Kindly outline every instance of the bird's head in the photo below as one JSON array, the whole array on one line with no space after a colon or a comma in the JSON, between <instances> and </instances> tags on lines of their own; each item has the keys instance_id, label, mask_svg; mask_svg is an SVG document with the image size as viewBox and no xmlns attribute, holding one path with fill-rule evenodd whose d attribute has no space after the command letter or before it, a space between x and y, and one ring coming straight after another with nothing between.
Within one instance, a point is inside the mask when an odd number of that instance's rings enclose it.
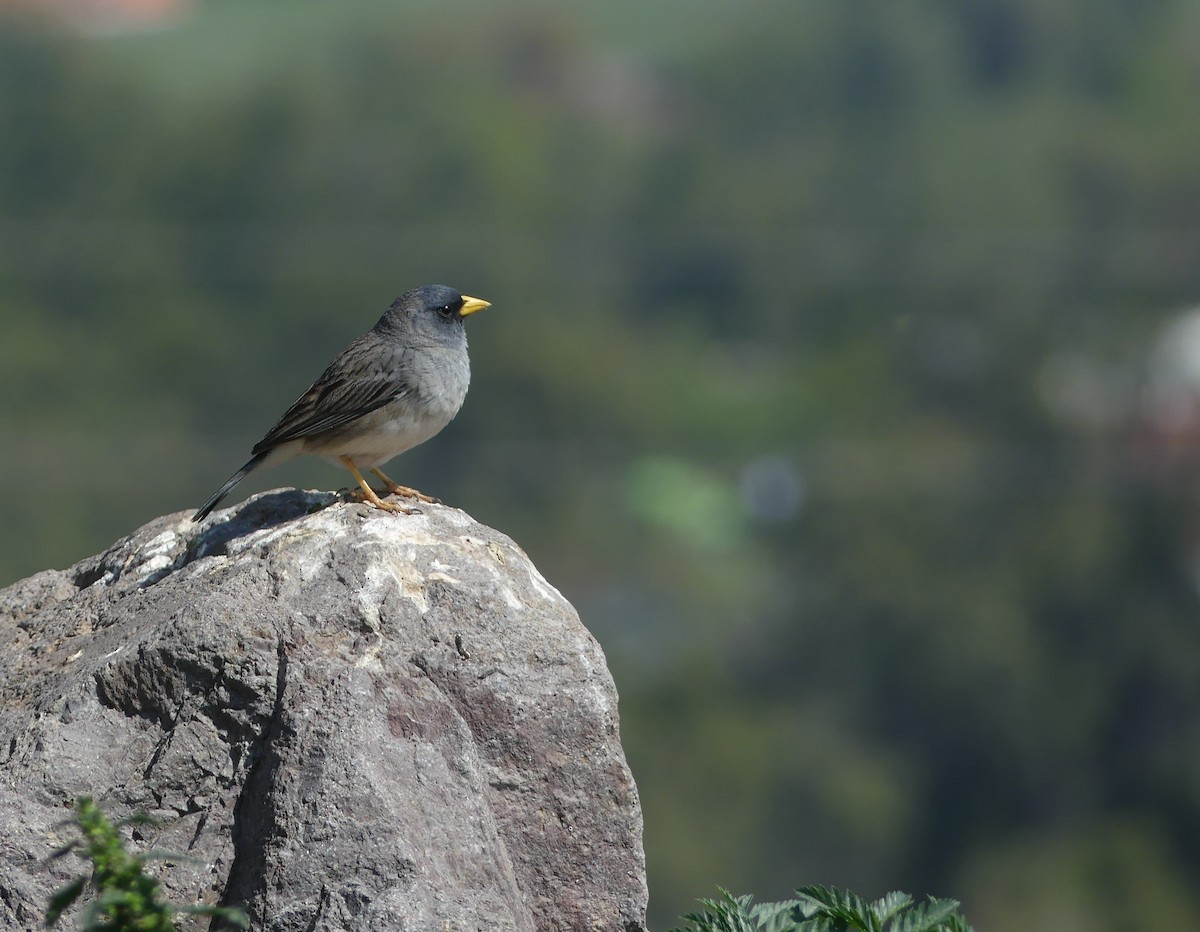
<instances>
[{"instance_id":1,"label":"bird's head","mask_svg":"<svg viewBox=\"0 0 1200 932\"><path fill-rule=\"evenodd\" d=\"M461 330L463 319L490 306L488 301L462 294L455 289L444 285L427 285L409 291L397 298L376 326L387 329L397 328L426 333L449 332Z\"/></svg>"}]
</instances>

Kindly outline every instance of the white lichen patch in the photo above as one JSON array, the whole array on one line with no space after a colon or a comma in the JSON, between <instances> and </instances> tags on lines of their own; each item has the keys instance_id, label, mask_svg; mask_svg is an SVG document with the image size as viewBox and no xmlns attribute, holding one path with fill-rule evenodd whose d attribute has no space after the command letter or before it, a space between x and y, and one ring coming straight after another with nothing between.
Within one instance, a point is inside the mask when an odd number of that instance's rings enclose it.
<instances>
[{"instance_id":1,"label":"white lichen patch","mask_svg":"<svg viewBox=\"0 0 1200 932\"><path fill-rule=\"evenodd\" d=\"M531 587L540 595L549 602L567 603L567 601L557 589L544 578L531 561L526 558L524 563L529 576Z\"/></svg>"},{"instance_id":2,"label":"white lichen patch","mask_svg":"<svg viewBox=\"0 0 1200 932\"><path fill-rule=\"evenodd\" d=\"M507 585L502 578L497 588L497 592L509 609L514 612L522 612L526 609L526 605L518 596L512 587Z\"/></svg>"},{"instance_id":3,"label":"white lichen patch","mask_svg":"<svg viewBox=\"0 0 1200 932\"><path fill-rule=\"evenodd\" d=\"M150 577L172 568L180 557L179 538L174 530L165 530L147 542L136 554L135 576L141 583Z\"/></svg>"},{"instance_id":4,"label":"white lichen patch","mask_svg":"<svg viewBox=\"0 0 1200 932\"><path fill-rule=\"evenodd\" d=\"M137 569L137 577L139 581L143 581L152 576L154 576L161 571L168 570L174 565L175 561L172 557L164 554L158 554L140 563Z\"/></svg>"},{"instance_id":5,"label":"white lichen patch","mask_svg":"<svg viewBox=\"0 0 1200 932\"><path fill-rule=\"evenodd\" d=\"M361 536L387 541L391 546L404 545L423 548L443 545L444 541L442 536L430 532L430 523L424 515L383 515L378 518L364 522L361 528Z\"/></svg>"},{"instance_id":6,"label":"white lichen patch","mask_svg":"<svg viewBox=\"0 0 1200 932\"><path fill-rule=\"evenodd\" d=\"M365 572L365 582L355 594L363 617L367 622L371 630L378 632L380 628L380 613L379 608L388 590L400 584L394 573L386 567L377 563L369 566Z\"/></svg>"},{"instance_id":7,"label":"white lichen patch","mask_svg":"<svg viewBox=\"0 0 1200 932\"><path fill-rule=\"evenodd\" d=\"M368 618L373 618L377 627L379 620L378 607L389 592L394 590L398 595L412 602L422 615L429 611L429 604L425 589L426 579L417 569L410 555L398 560L386 553L376 555L375 560L369 564L365 572L366 581L356 595Z\"/></svg>"},{"instance_id":8,"label":"white lichen patch","mask_svg":"<svg viewBox=\"0 0 1200 932\"><path fill-rule=\"evenodd\" d=\"M144 555L151 555L170 550L179 538L175 531L168 529L157 535L146 543L142 548L140 552Z\"/></svg>"}]
</instances>

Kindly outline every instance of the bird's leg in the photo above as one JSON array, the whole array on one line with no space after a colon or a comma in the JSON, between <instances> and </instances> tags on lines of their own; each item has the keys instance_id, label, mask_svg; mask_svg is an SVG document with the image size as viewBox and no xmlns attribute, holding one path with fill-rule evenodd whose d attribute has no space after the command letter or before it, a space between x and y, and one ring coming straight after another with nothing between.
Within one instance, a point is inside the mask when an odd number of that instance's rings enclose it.
<instances>
[{"instance_id":1,"label":"bird's leg","mask_svg":"<svg viewBox=\"0 0 1200 932\"><path fill-rule=\"evenodd\" d=\"M384 502L372 488L359 471L350 457L343 455L338 458L352 474L358 483L364 500L382 510L410 514L416 513L413 509L409 509L395 503Z\"/></svg>"},{"instance_id":2,"label":"bird's leg","mask_svg":"<svg viewBox=\"0 0 1200 932\"><path fill-rule=\"evenodd\" d=\"M426 503L441 504L440 500L407 486L399 485L387 476L379 468L372 468L370 471L384 483L388 492L408 498L413 498Z\"/></svg>"}]
</instances>

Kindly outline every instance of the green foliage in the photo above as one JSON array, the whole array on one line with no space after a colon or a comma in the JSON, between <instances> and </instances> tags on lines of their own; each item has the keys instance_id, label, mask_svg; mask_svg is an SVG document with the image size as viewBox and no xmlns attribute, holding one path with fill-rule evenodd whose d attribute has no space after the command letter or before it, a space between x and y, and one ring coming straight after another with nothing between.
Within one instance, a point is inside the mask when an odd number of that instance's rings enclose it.
<instances>
[{"instance_id":1,"label":"green foliage","mask_svg":"<svg viewBox=\"0 0 1200 932\"><path fill-rule=\"evenodd\" d=\"M151 858L178 858L165 852L133 856L127 852L117 829L123 825L144 822L146 817L135 817L111 823L92 799L86 796L77 798L73 822L81 834L80 838L56 850L49 858L54 861L75 851L92 863L92 877L81 876L63 887L52 896L46 911L45 924L47 928L54 926L75 901L90 888L95 894L84 910L80 928L85 932L174 932L173 915L179 913L208 916L220 920L228 926L247 928L249 924L242 910L201 905L180 907L166 903L162 898L159 881L144 872L145 862Z\"/></svg>"},{"instance_id":2,"label":"green foliage","mask_svg":"<svg viewBox=\"0 0 1200 932\"><path fill-rule=\"evenodd\" d=\"M688 924L671 932L972 932L972 928L959 913L957 901L933 899L921 904L914 904L911 895L893 891L871 904L851 892L815 885L796 890L796 899L772 903L752 904L752 896L735 897L722 887L720 899L700 899L704 911L687 913L683 918Z\"/></svg>"}]
</instances>

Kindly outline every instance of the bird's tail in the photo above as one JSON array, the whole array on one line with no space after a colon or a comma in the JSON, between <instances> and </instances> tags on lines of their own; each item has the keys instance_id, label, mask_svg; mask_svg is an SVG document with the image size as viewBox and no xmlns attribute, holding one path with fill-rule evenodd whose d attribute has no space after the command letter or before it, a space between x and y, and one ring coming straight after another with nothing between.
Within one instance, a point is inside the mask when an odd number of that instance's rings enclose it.
<instances>
[{"instance_id":1,"label":"bird's tail","mask_svg":"<svg viewBox=\"0 0 1200 932\"><path fill-rule=\"evenodd\" d=\"M270 451L263 451L253 457L226 481L214 495L197 511L192 520L198 522L204 519L239 482L262 463Z\"/></svg>"}]
</instances>

